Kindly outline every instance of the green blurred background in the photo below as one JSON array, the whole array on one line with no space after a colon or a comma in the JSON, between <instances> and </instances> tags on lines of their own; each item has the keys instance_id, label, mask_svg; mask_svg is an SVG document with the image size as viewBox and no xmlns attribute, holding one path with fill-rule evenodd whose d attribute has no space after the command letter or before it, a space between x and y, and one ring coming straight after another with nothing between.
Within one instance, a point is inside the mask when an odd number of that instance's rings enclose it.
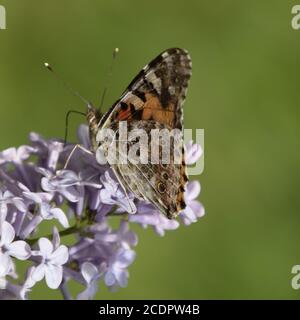
<instances>
[{"instance_id":1,"label":"green blurred background","mask_svg":"<svg viewBox=\"0 0 300 320\"><path fill-rule=\"evenodd\" d=\"M274 1L208 0L165 1L117 0L108 1L82 0L45 1L37 0L1 0L7 11L7 30L0 30L0 149L26 143L29 131L36 131L47 137L63 137L65 113L70 109L85 110L85 106L62 87L41 65L45 60L53 64L61 76L69 81L84 96L97 103L105 84L105 75L111 62L111 53L114 47L119 47L120 51L105 104L107 108L113 103L139 69L164 49L175 46L188 48L193 60L193 75L185 107L185 128L205 128L205 170L199 178L202 188L200 199L206 209L207 215L197 223L166 234L162 239L151 230L144 231L137 227L139 238L136 261L130 268L129 287L110 294L101 284L97 299L110 299L235 299L300 298L300 291L293 290L290 284L292 266L300 263L299 133L299 114L300 32L291 28L291 8L298 2L283 0ZM50 299L61 298L58 293L41 284L33 290L32 298ZM74 141L76 126L83 120L74 115L70 132Z\"/></svg>"}]
</instances>

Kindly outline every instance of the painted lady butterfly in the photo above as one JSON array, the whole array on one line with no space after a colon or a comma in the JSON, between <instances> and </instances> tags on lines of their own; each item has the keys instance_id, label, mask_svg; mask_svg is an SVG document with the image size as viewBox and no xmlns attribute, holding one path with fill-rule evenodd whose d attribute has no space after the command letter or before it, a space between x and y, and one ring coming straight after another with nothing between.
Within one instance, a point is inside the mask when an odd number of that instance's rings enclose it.
<instances>
[{"instance_id":1,"label":"painted lady butterfly","mask_svg":"<svg viewBox=\"0 0 300 320\"><path fill-rule=\"evenodd\" d=\"M121 96L121 97L102 117L95 107L89 106L87 116L92 144L94 153L100 145L96 138L99 130L109 128L117 131L117 124L122 121L127 121L128 130L133 130L137 128L142 128L150 135L151 129L179 129L182 134L183 127L183 113L182 108L185 98L189 80L191 76L191 59L187 51L179 48L172 48L163 52L141 70ZM181 210L185 208L184 192L187 181L183 144L182 145L182 158L181 163L175 165L173 155L169 164L160 163L154 164L134 164L130 163L124 164L110 164L118 180L125 190L131 191L135 196L151 203L155 206L170 219L175 218ZM111 146L102 142L101 147L107 150Z\"/></svg>"}]
</instances>

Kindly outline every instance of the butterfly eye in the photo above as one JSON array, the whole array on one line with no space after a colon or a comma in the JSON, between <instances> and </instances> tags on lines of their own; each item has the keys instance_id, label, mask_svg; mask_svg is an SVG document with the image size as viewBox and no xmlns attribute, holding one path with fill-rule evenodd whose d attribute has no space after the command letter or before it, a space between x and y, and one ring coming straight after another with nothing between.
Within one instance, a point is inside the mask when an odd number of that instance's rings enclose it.
<instances>
[{"instance_id":1,"label":"butterfly eye","mask_svg":"<svg viewBox=\"0 0 300 320\"><path fill-rule=\"evenodd\" d=\"M164 193L166 191L166 187L164 183L160 182L159 182L157 186L158 187L158 191L161 193Z\"/></svg>"}]
</instances>

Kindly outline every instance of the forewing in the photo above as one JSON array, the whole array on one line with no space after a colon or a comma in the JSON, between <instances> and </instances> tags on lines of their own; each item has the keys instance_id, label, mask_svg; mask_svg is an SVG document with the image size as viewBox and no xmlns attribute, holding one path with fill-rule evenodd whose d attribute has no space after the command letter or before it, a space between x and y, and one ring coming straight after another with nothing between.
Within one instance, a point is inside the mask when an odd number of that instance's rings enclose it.
<instances>
[{"instance_id":1,"label":"forewing","mask_svg":"<svg viewBox=\"0 0 300 320\"><path fill-rule=\"evenodd\" d=\"M191 76L191 58L186 50L177 48L173 48L165 51L158 56L141 70L141 71L133 80L117 102L113 106L104 116L98 126L103 128L113 126L117 121L148 120L153 120L157 122L166 124L172 128L182 129L183 116L182 111L182 107L185 100L188 83Z\"/></svg>"}]
</instances>

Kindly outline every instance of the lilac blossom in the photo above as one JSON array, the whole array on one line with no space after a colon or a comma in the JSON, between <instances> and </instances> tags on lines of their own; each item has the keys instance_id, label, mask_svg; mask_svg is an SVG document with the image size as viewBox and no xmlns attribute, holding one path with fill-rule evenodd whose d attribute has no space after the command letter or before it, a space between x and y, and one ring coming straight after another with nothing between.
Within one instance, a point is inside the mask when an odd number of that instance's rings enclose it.
<instances>
[{"instance_id":1,"label":"lilac blossom","mask_svg":"<svg viewBox=\"0 0 300 320\"><path fill-rule=\"evenodd\" d=\"M22 191L24 197L28 204L34 204L37 210L37 214L33 218L23 230L21 237L24 238L36 229L39 224L44 220L48 220L57 219L60 223L65 228L69 227L69 222L64 212L59 208L51 206L50 202L53 198L53 194L44 192L32 192L25 186L20 183L19 186Z\"/></svg>"},{"instance_id":2,"label":"lilac blossom","mask_svg":"<svg viewBox=\"0 0 300 320\"><path fill-rule=\"evenodd\" d=\"M0 289L6 289L10 284L6 279L7 275L11 277L16 278L17 276L15 272L15 266L14 262L12 258L16 258L20 260L27 260L31 255L31 250L29 245L25 241L19 240L15 240L15 231L11 224L6 221L3 221L0 227Z\"/></svg>"},{"instance_id":3,"label":"lilac blossom","mask_svg":"<svg viewBox=\"0 0 300 320\"><path fill-rule=\"evenodd\" d=\"M15 197L11 192L7 190L3 192L0 189L0 225L2 224L5 219L7 215L8 209L8 205L12 205L16 207L19 211L23 212L26 211L26 208L24 204L23 199L19 197Z\"/></svg>"},{"instance_id":4,"label":"lilac blossom","mask_svg":"<svg viewBox=\"0 0 300 320\"><path fill-rule=\"evenodd\" d=\"M85 280L86 288L85 290L78 294L77 299L78 300L89 300L93 298L97 292L98 290L98 283L101 276L101 274L96 266L89 262L84 262L81 267L81 272L84 279Z\"/></svg>"},{"instance_id":5,"label":"lilac blossom","mask_svg":"<svg viewBox=\"0 0 300 320\"><path fill-rule=\"evenodd\" d=\"M138 244L137 234L130 229L133 223L139 224L142 228L152 227L159 236L163 236L167 231L179 228L181 221L185 226L195 222L204 215L204 208L197 199L200 193L200 185L198 181L192 181L187 184L185 194L186 207L179 215L178 220L169 220L151 204L136 198L132 193L125 190L120 184L109 166L98 163L95 156L78 149L65 167L66 160L74 147L73 143L64 145L59 139L45 139L37 133L31 133L29 137L30 144L16 148L8 148L0 153L0 299L30 299L30 292L35 290L36 283L44 279L49 289L60 290L65 299L93 299L99 288L104 285L113 290L126 287L129 279L129 268L136 258L134 247ZM200 146L190 141L186 146L186 163L191 166L201 157L202 151ZM90 149L91 145L87 126L81 125L78 130L78 139L83 147ZM76 281L85 288L74 298L68 290L68 281ZM19 274L18 260L27 260L28 268L25 275ZM63 238L68 235L73 235L71 244L65 245ZM119 219L119 225L113 228L110 222L115 219ZM43 232L44 226L53 229L49 234Z\"/></svg>"},{"instance_id":6,"label":"lilac blossom","mask_svg":"<svg viewBox=\"0 0 300 320\"><path fill-rule=\"evenodd\" d=\"M60 239L57 231L54 231L54 235L52 243L49 239L43 237L39 239L38 244L40 250L33 251L31 255L40 257L41 259L39 263L33 271L31 276L34 282L40 281L45 277L48 287L52 289L57 289L62 282L63 274L63 266L68 260L68 248L64 245L60 245Z\"/></svg>"},{"instance_id":7,"label":"lilac blossom","mask_svg":"<svg viewBox=\"0 0 300 320\"><path fill-rule=\"evenodd\" d=\"M136 255L135 251L128 249L120 248L115 254L111 256L108 262L108 267L106 271L104 276L104 280L105 284L109 287L113 287L114 288L119 286L122 287L126 287L127 285L129 274L127 268L134 260Z\"/></svg>"},{"instance_id":8,"label":"lilac blossom","mask_svg":"<svg viewBox=\"0 0 300 320\"><path fill-rule=\"evenodd\" d=\"M200 145L196 144L195 145L191 139L186 145L186 148L185 153L186 153L185 157L186 163L187 165L191 165L197 162L202 155L203 153L202 147Z\"/></svg>"},{"instance_id":9,"label":"lilac blossom","mask_svg":"<svg viewBox=\"0 0 300 320\"><path fill-rule=\"evenodd\" d=\"M201 203L196 200L200 193L200 183L197 181L190 181L192 182L188 182L186 189L185 196L186 208L181 212L180 217L185 225L188 225L192 223L197 221L197 219L203 217L205 213L204 207L203 207Z\"/></svg>"},{"instance_id":10,"label":"lilac blossom","mask_svg":"<svg viewBox=\"0 0 300 320\"><path fill-rule=\"evenodd\" d=\"M30 257L31 253L31 250L28 244L24 241L20 240L14 241L15 237L15 231L11 224L6 221L3 221L0 231L0 255L5 255L15 257L18 259L22 260L26 260ZM12 263L11 259L9 259L9 265L13 264Z\"/></svg>"},{"instance_id":11,"label":"lilac blossom","mask_svg":"<svg viewBox=\"0 0 300 320\"><path fill-rule=\"evenodd\" d=\"M31 267L27 270L27 274L26 279L21 285L12 283L7 281L5 282L5 286L1 288L1 278L0 281L0 288L3 290L0 290L0 299L12 299L27 300L28 298L28 294L31 290L31 289L35 284L36 282L31 278L32 273L35 268ZM16 279L16 275L10 274L11 278L13 275Z\"/></svg>"},{"instance_id":12,"label":"lilac blossom","mask_svg":"<svg viewBox=\"0 0 300 320\"><path fill-rule=\"evenodd\" d=\"M102 183L104 188L101 189L99 194L100 200L102 203L110 205L117 205L126 212L134 213L136 212L136 208L133 200L134 200L133 196L127 196L123 190L122 189L119 183L118 183L113 179L112 179L108 170L104 174L100 179Z\"/></svg>"},{"instance_id":13,"label":"lilac blossom","mask_svg":"<svg viewBox=\"0 0 300 320\"><path fill-rule=\"evenodd\" d=\"M140 201L138 205L138 210L139 214L129 216L129 221L131 222L135 222L139 224L145 229L148 225L153 227L154 231L159 235L162 236L165 234L165 230L174 230L178 228L179 226L179 222L175 220L170 220L160 213L158 209L156 209L153 205L143 202Z\"/></svg>"}]
</instances>

